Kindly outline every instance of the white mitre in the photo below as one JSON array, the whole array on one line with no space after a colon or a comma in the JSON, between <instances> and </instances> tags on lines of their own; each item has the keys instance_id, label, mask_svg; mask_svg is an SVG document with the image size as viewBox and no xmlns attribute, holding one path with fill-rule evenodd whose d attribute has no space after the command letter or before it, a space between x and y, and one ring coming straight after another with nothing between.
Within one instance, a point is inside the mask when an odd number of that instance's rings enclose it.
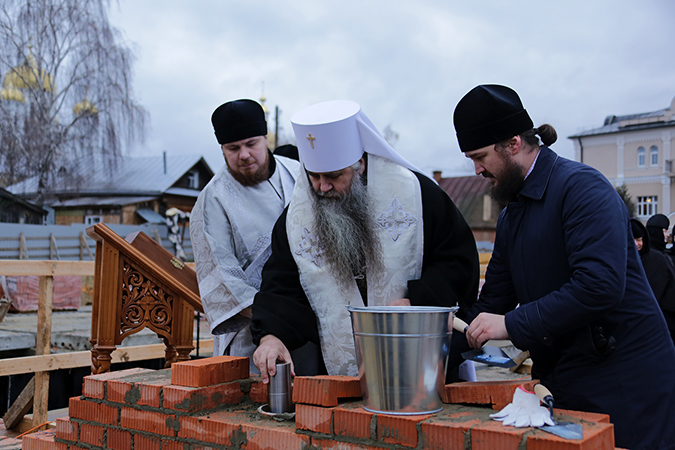
<instances>
[{"instance_id":1,"label":"white mitre","mask_svg":"<svg viewBox=\"0 0 675 450\"><path fill-rule=\"evenodd\" d=\"M318 173L333 172L350 166L359 160L365 152L389 159L415 172L423 173L390 146L356 102L343 100L336 100L315 104L305 108L294 114L291 119L301 162L308 171Z\"/></svg>"}]
</instances>

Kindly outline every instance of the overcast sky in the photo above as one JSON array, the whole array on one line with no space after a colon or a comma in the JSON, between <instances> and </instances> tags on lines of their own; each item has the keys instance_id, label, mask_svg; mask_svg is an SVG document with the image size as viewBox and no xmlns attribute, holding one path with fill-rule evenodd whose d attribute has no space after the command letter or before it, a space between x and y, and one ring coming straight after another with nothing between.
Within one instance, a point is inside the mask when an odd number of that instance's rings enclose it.
<instances>
[{"instance_id":1,"label":"overcast sky","mask_svg":"<svg viewBox=\"0 0 675 450\"><path fill-rule=\"evenodd\" d=\"M646 112L668 107L675 94L675 3L671 0L568 0L555 2L515 0L358 0L296 0L274 1L250 0L120 0L111 6L110 22L121 31L124 41L133 48L137 58L134 68L135 96L150 111L151 125L146 142L133 150L132 154L202 154L216 172L224 163L210 123L211 112L223 102L240 98L260 99L263 89L273 128L275 106L280 107L281 138L292 138L291 116L302 108L321 101L341 99L354 100L382 132L387 125L400 135L396 149L423 171L443 170L444 174L472 173L472 167L459 151L452 122L453 108L465 93L478 84L506 84L517 91L536 126L548 122L558 129L559 141L552 148L565 157L573 158L573 143L566 137L582 130L601 126L606 116Z\"/></svg>"}]
</instances>

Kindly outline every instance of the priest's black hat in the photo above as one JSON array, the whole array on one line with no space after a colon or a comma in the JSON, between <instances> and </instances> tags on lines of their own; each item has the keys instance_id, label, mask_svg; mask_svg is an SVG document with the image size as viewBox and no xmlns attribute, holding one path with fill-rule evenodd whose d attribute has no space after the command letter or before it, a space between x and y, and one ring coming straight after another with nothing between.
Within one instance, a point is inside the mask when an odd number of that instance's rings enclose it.
<instances>
[{"instance_id":1,"label":"priest's black hat","mask_svg":"<svg viewBox=\"0 0 675 450\"><path fill-rule=\"evenodd\" d=\"M264 112L262 106L258 103L252 100L246 99L241 99L225 103L219 106L214 112L211 119L217 140L220 145L225 144L257 136L267 135L267 125Z\"/></svg>"},{"instance_id":2,"label":"priest's black hat","mask_svg":"<svg viewBox=\"0 0 675 450\"><path fill-rule=\"evenodd\" d=\"M646 233L646 229L645 228L640 222L635 219L631 219L630 221L634 238L636 239L644 237Z\"/></svg>"},{"instance_id":3,"label":"priest's black hat","mask_svg":"<svg viewBox=\"0 0 675 450\"><path fill-rule=\"evenodd\" d=\"M290 144L286 144L278 147L273 151L273 154L283 156L299 161L299 152L297 146Z\"/></svg>"},{"instance_id":4,"label":"priest's black hat","mask_svg":"<svg viewBox=\"0 0 675 450\"><path fill-rule=\"evenodd\" d=\"M462 98L456 107L454 113L454 124L460 148L462 152L472 151L489 145L498 143L533 128L533 123L516 92L509 87L498 85L479 85L473 89Z\"/></svg>"},{"instance_id":5,"label":"priest's black hat","mask_svg":"<svg viewBox=\"0 0 675 450\"><path fill-rule=\"evenodd\" d=\"M647 223L647 227L652 227L664 229L668 229L670 225L670 222L667 216L659 213L652 216L648 219Z\"/></svg>"}]
</instances>

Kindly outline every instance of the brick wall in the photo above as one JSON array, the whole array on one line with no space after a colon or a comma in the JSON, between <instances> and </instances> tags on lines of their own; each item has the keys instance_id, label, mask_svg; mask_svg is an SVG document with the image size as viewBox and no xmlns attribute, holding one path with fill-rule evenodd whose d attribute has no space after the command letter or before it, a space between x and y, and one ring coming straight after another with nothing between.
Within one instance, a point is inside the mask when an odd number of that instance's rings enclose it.
<instances>
[{"instance_id":1,"label":"brick wall","mask_svg":"<svg viewBox=\"0 0 675 450\"><path fill-rule=\"evenodd\" d=\"M535 428L519 428L507 427L489 418L494 409L509 402L516 385L531 385L532 381L508 382L459 383L447 386L442 398L448 402L440 413L411 416L377 414L364 410L358 380L352 377L297 377L294 384L295 420L277 421L256 412L266 396L266 388L257 376L242 378L241 367L248 367L248 359L224 356L176 364L172 375L171 370L134 369L85 377L82 396L70 400L69 417L58 419L56 430L23 436L23 450L65 450L88 449L134 450L261 449L352 450L361 449L420 450L433 449L510 450L567 449L614 450L613 426L605 415L556 410L557 420L582 424L584 432L583 440L565 440Z\"/></svg>"}]
</instances>

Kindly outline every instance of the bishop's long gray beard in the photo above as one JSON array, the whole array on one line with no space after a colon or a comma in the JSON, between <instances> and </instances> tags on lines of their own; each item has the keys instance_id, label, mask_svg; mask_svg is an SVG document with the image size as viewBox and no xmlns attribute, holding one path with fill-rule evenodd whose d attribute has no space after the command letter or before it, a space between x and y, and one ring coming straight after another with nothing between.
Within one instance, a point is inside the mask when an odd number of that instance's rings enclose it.
<instances>
[{"instance_id":1,"label":"bishop's long gray beard","mask_svg":"<svg viewBox=\"0 0 675 450\"><path fill-rule=\"evenodd\" d=\"M347 292L354 284L355 275L365 275L372 281L379 279L384 270L382 247L378 237L375 232L377 225L371 218L369 213L371 206L366 187L359 175L355 174L351 186L351 192L341 197L328 193L318 193L310 187L315 219L315 232L322 249L323 260L328 264L328 269L343 292Z\"/></svg>"}]
</instances>

